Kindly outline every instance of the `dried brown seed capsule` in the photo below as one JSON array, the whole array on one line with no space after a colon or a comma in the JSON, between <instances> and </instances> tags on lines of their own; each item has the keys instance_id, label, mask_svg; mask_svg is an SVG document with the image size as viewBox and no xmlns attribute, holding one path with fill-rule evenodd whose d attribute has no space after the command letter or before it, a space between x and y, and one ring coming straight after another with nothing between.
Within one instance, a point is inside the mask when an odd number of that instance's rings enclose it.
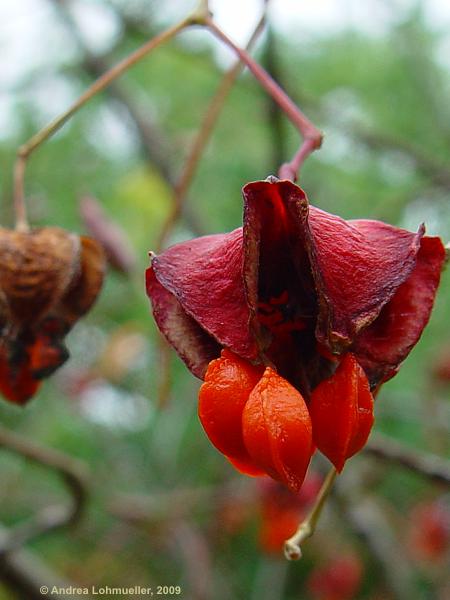
<instances>
[{"instance_id":1,"label":"dried brown seed capsule","mask_svg":"<svg viewBox=\"0 0 450 600\"><path fill-rule=\"evenodd\" d=\"M62 339L79 318L89 310L99 293L104 277L105 261L102 249L95 241L55 227L48 227L27 232L21 232L0 228L0 392L12 402L23 404L36 392L40 380L54 372L69 356Z\"/></svg>"}]
</instances>

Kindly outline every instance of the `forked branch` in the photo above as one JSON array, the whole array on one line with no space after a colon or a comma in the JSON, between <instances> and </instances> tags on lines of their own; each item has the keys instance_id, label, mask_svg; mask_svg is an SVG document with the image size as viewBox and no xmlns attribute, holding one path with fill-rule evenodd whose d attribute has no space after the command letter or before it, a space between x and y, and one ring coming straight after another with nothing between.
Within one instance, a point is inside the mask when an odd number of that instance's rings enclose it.
<instances>
[{"instance_id":1,"label":"forked branch","mask_svg":"<svg viewBox=\"0 0 450 600\"><path fill-rule=\"evenodd\" d=\"M298 171L305 160L314 150L320 148L323 138L322 132L314 125L291 99L286 93L258 63L244 50L238 47L217 25L210 17L206 23L209 30L221 41L233 50L241 60L249 69L267 93L271 96L288 118L299 131L303 139L299 149L296 153L291 161L282 165L279 171L279 177L296 181Z\"/></svg>"}]
</instances>

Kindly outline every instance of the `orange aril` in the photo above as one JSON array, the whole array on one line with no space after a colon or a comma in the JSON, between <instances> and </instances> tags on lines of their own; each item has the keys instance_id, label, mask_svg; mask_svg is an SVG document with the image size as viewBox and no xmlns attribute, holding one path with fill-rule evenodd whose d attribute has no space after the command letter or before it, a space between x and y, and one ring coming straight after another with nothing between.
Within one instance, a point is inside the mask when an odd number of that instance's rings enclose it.
<instances>
[{"instance_id":1,"label":"orange aril","mask_svg":"<svg viewBox=\"0 0 450 600\"><path fill-rule=\"evenodd\" d=\"M347 353L341 361L334 374L329 378L323 381L314 389L309 407L312 422L314 443L318 448L333 464L338 472L342 471L346 460L359 451L365 444L370 433L374 421L373 410L373 397L370 391L368 380L362 368L351 353Z\"/></svg>"},{"instance_id":2,"label":"orange aril","mask_svg":"<svg viewBox=\"0 0 450 600\"><path fill-rule=\"evenodd\" d=\"M251 392L242 414L243 437L246 448L254 464L274 478L284 483L294 492L298 492L303 482L312 452L312 429L309 413L303 397L290 383L280 376L268 366L262 377Z\"/></svg>"}]
</instances>

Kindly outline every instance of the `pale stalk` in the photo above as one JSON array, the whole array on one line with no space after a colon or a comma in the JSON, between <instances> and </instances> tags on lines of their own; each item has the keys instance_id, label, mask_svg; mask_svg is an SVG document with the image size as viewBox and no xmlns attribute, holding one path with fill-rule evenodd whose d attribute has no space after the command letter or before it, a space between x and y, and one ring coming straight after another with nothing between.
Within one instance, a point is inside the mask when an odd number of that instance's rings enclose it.
<instances>
[{"instance_id":1,"label":"pale stalk","mask_svg":"<svg viewBox=\"0 0 450 600\"><path fill-rule=\"evenodd\" d=\"M329 472L319 492L314 505L305 520L302 521L294 535L287 540L284 545L284 551L285 557L289 560L296 560L300 559L302 555L301 546L302 542L312 536L315 530L324 505L331 491L335 479L338 473L333 467Z\"/></svg>"}]
</instances>

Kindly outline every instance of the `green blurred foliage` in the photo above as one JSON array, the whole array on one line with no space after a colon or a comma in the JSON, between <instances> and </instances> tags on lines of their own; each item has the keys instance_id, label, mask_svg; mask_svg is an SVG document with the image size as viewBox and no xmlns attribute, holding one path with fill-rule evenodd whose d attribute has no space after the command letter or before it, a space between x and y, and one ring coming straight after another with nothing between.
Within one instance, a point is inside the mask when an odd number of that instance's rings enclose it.
<instances>
[{"instance_id":1,"label":"green blurred foliage","mask_svg":"<svg viewBox=\"0 0 450 600\"><path fill-rule=\"evenodd\" d=\"M134 126L123 108L105 92L89 104L31 158L27 173L28 204L33 225L51 224L82 231L77 202L85 192L98 198L111 218L124 228L138 258L137 272L128 277L111 272L94 310L69 336L72 358L23 411L0 400L0 422L23 435L87 462L93 472L92 493L85 519L77 529L55 533L35 540L29 547L56 571L80 585L141 585L174 584L183 586L185 598L200 598L191 562L206 553L204 577L211 577L208 599L309 599L304 581L323 555L352 544L364 558L365 579L357 598L391 597L383 584L375 561L345 523L323 530L305 549L305 559L299 564L285 565L280 558L266 557L258 545L258 507L237 535L222 535L217 498L196 502L180 515L172 514L169 501L157 518L137 525L117 517L112 508L119 494L175 493L179 489L221 489L227 481L242 481L205 439L196 415L197 383L176 357L172 357L170 398L166 409L158 409L159 357L158 337L143 288L143 271L172 201L171 188L156 165L144 160ZM347 218L377 218L414 229L425 219L429 232L450 239L450 90L448 73L436 59L440 35L428 31L418 8L382 36L368 37L353 30L312 39L289 39L273 32L271 50L276 58L276 78L325 133L324 148L306 162L300 181L314 204ZM281 132L274 133L269 115L272 104L249 74L244 74L233 89L198 169L183 218L174 229L171 241L194 236L193 222L206 233L231 230L241 224L241 186L247 182L276 172L274 138L289 157L298 145L298 135L282 116ZM222 74L209 45L193 44L188 32L178 41L160 49L123 77L122 86L143 113L164 133L171 170L179 173L206 108ZM398 376L385 386L377 403L377 429L424 451L448 454L447 404L449 388L432 386L431 371L444 346L449 346L450 278L446 272L430 324ZM4 450L0 454L0 519L9 528L41 507L66 498L60 481L55 475ZM389 519L398 537L406 525L405 513L420 499L438 496L440 489L399 468L370 464L373 469L371 491L389 511ZM16 91L17 136L1 141L1 222L11 224L11 175L15 149L43 124L32 95L23 93L44 75L36 71ZM128 326L146 341L120 379L107 379L97 365L113 334ZM156 26L143 20L139 27L124 27L108 60L110 64L138 46ZM421 566L415 576L414 598L435 598L442 572ZM76 56L55 73L70 85L74 98L91 80ZM96 396L84 397L73 381L102 379ZM366 458L357 458L353 465L357 472ZM13 597L0 586L0 600ZM191 535L182 538L186 522ZM264 583L272 580L273 596Z\"/></svg>"}]
</instances>

